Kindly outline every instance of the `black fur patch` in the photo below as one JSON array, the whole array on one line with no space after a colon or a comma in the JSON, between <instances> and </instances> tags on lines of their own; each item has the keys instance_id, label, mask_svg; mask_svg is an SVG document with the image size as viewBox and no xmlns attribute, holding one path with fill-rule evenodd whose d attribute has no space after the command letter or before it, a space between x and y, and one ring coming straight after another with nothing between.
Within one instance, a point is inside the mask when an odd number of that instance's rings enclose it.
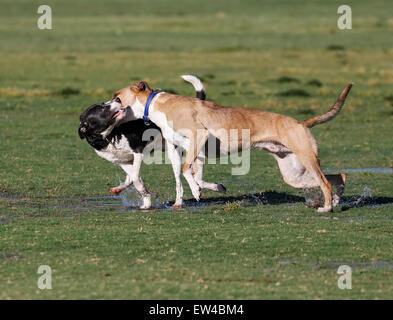
<instances>
[{"instance_id":1,"label":"black fur patch","mask_svg":"<svg viewBox=\"0 0 393 320\"><path fill-rule=\"evenodd\" d=\"M205 91L197 91L196 94L196 98L201 99L199 100L204 100L206 99L206 95Z\"/></svg>"},{"instance_id":2,"label":"black fur patch","mask_svg":"<svg viewBox=\"0 0 393 320\"><path fill-rule=\"evenodd\" d=\"M125 123L119 126L114 128L112 132L107 138L110 142L118 141L121 137L122 134L127 138L129 146L134 152L142 154L143 150L150 141L143 141L142 138L145 131L149 129L155 129L161 132L159 128L154 124L146 126L143 120L139 119L140 120L130 121Z\"/></svg>"},{"instance_id":3,"label":"black fur patch","mask_svg":"<svg viewBox=\"0 0 393 320\"><path fill-rule=\"evenodd\" d=\"M158 133L160 130L154 123L147 127L142 119L128 122L114 128L110 134L104 139L102 135L110 126L114 124L115 120L113 117L114 114L110 111L110 106L103 103L90 106L80 117L80 126L78 132L81 139L85 138L90 145L97 150L100 150L108 146L109 143L117 143L123 134L127 139L130 147L134 152L142 153L144 148L150 141L144 141L142 140L144 132L149 129L156 129Z\"/></svg>"}]
</instances>

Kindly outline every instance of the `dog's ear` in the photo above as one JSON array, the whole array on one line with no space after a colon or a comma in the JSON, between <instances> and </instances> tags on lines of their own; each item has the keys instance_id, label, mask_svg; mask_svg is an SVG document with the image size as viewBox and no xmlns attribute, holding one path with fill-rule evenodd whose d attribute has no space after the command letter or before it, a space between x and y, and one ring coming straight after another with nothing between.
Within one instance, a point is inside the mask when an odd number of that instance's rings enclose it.
<instances>
[{"instance_id":1,"label":"dog's ear","mask_svg":"<svg viewBox=\"0 0 393 320\"><path fill-rule=\"evenodd\" d=\"M131 86L137 89L140 91L152 91L148 84L146 84L148 83L144 81L140 81Z\"/></svg>"},{"instance_id":2,"label":"dog's ear","mask_svg":"<svg viewBox=\"0 0 393 320\"><path fill-rule=\"evenodd\" d=\"M87 126L83 124L81 124L78 130L78 132L80 139L84 139L86 135L87 130Z\"/></svg>"}]
</instances>

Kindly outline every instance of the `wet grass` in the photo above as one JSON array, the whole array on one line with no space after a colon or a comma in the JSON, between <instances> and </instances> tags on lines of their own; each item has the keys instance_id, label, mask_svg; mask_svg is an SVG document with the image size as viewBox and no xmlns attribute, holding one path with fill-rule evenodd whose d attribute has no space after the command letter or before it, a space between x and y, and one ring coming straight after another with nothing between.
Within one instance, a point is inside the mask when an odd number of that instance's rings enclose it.
<instances>
[{"instance_id":1,"label":"wet grass","mask_svg":"<svg viewBox=\"0 0 393 320\"><path fill-rule=\"evenodd\" d=\"M319 142L322 167L340 172L340 168L393 168L390 109L393 83L390 4L382 1L357 1L353 31L339 31L336 26L337 3L322 1L304 2L282 1L278 12L276 2L204 1L204 5L191 1L156 1L148 8L129 1L115 0L110 3L88 1L48 2L55 10L54 31L36 30L36 7L29 1L5 0L0 15L0 110L0 298L55 299L99 298L118 299L199 299L262 299L356 299L393 298L393 253L391 244L393 173L350 171L343 205L330 215L322 215L305 206L305 194L284 184L274 159L262 152L251 152L251 172L244 176L230 176L232 165L206 165L205 180L223 183L229 191L224 196L204 191L201 204L195 203L186 184L186 208L177 212L164 207L173 202L176 189L170 165L143 165L142 176L149 189L157 193L159 209L146 211L124 208L122 198L107 197L109 189L125 178L121 169L99 158L88 144L77 136L80 113L91 104L108 100L114 91L138 80L146 80L153 88L167 88L182 95L194 95L193 89L180 78L180 74L196 74L205 82L208 98L221 104L247 106L287 114L301 120L326 111L347 83L356 82L341 113L334 121L314 128L313 132ZM353 290L344 291L337 288L339 263L353 265ZM37 290L38 266L51 265L53 273L52 291ZM364 197L366 186L372 196Z\"/></svg>"}]
</instances>

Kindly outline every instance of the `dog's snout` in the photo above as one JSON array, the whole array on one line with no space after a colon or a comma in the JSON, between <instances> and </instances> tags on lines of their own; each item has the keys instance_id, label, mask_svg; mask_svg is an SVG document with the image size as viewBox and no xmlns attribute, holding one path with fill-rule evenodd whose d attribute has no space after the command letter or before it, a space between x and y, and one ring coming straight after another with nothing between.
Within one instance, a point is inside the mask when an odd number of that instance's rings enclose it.
<instances>
[{"instance_id":1,"label":"dog's snout","mask_svg":"<svg viewBox=\"0 0 393 320\"><path fill-rule=\"evenodd\" d=\"M85 126L81 125L78 130L78 132L80 139L84 139L87 131L87 128Z\"/></svg>"}]
</instances>

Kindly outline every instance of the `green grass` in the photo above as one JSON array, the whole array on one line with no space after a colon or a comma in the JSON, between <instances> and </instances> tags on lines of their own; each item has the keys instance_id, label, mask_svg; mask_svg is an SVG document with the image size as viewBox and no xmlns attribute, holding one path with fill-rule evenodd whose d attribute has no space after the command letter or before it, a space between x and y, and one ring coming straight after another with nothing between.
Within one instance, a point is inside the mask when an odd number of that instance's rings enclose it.
<instances>
[{"instance_id":1,"label":"green grass","mask_svg":"<svg viewBox=\"0 0 393 320\"><path fill-rule=\"evenodd\" d=\"M96 207L87 197L102 197L124 177L121 169L98 157L90 146L78 137L79 114L93 103L108 100L114 91L138 80L146 80L151 86L185 95L194 95L193 88L178 77L182 74L195 74L203 79L209 98L223 105L241 105L287 114L301 120L326 111L347 83L356 82L341 113L334 121L312 129L320 145L321 167L327 168L393 167L391 134L393 115L393 85L392 5L384 1L349 1L353 12L353 30L337 30L337 11L340 1L169 1L152 1L146 6L134 1L46 1L53 9L53 30L38 30L36 25L39 2L2 0L0 15L0 299L75 299L80 298L133 299L393 299L392 205L381 207L363 206L335 211L332 216L322 216L302 203L303 193L284 184L274 159L264 153L251 151L251 172L244 176L230 176L231 165L206 165L204 180L222 182L228 189L227 197L218 204L211 200L218 195L212 192L202 193L207 205L174 212L166 210L128 211L112 205L121 199L111 200L110 207ZM393 174L350 173L345 195L358 198L367 186L375 198L392 204ZM175 185L170 165L144 165L142 176L149 189L157 193L161 200L174 199ZM353 290L337 289L339 264L353 265ZM53 271L52 290L37 289L38 266L50 265ZM244 202L243 195L264 192L266 205ZM191 193L185 182L186 198L191 199Z\"/></svg>"}]
</instances>

